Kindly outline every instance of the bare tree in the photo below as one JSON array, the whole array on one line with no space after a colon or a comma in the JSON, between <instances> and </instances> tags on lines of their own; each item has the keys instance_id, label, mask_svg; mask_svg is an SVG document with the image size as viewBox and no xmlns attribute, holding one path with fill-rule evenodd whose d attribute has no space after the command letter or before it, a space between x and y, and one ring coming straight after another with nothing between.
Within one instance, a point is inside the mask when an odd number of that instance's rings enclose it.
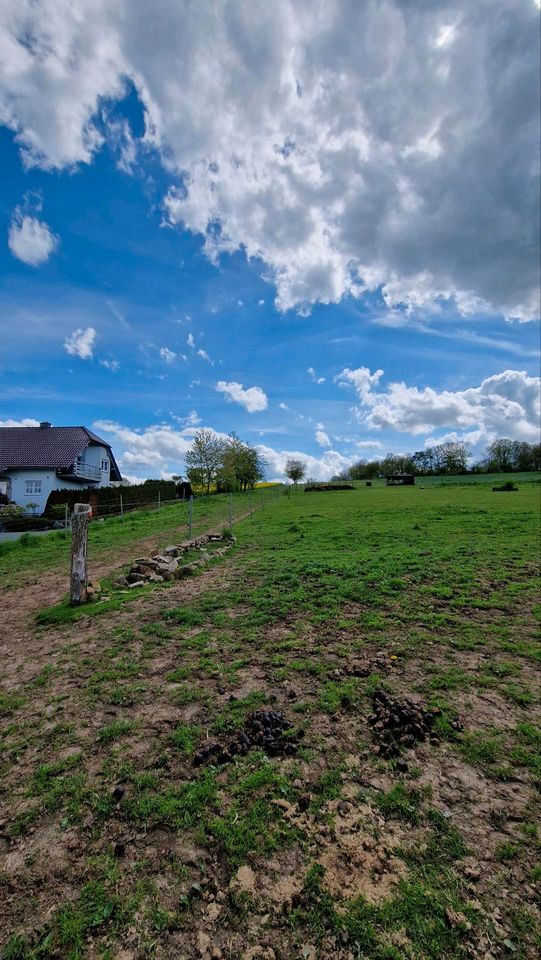
<instances>
[{"instance_id":1,"label":"bare tree","mask_svg":"<svg viewBox=\"0 0 541 960\"><path fill-rule=\"evenodd\" d=\"M304 462L298 459L291 458L287 461L285 469L285 474L288 479L292 480L295 486L305 477L306 471L306 466Z\"/></svg>"}]
</instances>

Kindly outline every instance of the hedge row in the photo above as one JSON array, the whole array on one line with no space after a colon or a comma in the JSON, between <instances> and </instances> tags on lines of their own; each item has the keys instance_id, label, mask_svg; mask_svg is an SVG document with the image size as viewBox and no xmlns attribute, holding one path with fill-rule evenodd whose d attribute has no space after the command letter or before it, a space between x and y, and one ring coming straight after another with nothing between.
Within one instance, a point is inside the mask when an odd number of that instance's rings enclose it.
<instances>
[{"instance_id":1,"label":"hedge row","mask_svg":"<svg viewBox=\"0 0 541 960\"><path fill-rule=\"evenodd\" d=\"M88 503L92 506L93 517L106 516L120 512L120 500L122 496L123 508L127 510L157 502L159 498L163 502L178 499L188 499L192 494L190 483L159 480L148 480L143 483L129 487L82 487L78 489L59 489L51 491L44 511L45 515L58 512L52 510L56 506L63 506L67 503L71 513L75 503Z\"/></svg>"}]
</instances>

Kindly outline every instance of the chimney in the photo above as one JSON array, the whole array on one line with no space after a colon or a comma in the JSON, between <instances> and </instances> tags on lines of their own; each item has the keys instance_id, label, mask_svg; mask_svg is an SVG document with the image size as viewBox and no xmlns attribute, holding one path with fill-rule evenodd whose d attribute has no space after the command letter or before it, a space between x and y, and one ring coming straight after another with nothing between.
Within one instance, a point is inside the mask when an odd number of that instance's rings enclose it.
<instances>
[{"instance_id":1,"label":"chimney","mask_svg":"<svg viewBox=\"0 0 541 960\"><path fill-rule=\"evenodd\" d=\"M40 421L39 428L42 429L47 429L52 427L51 423L47 421L42 421L41 423Z\"/></svg>"}]
</instances>

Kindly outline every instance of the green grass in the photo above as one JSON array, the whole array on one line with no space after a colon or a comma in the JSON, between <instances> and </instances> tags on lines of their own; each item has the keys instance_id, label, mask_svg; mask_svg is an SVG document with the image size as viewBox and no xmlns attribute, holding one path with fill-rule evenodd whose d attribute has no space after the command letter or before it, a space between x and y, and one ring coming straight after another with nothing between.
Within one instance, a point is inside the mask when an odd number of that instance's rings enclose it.
<instances>
[{"instance_id":1,"label":"green grass","mask_svg":"<svg viewBox=\"0 0 541 960\"><path fill-rule=\"evenodd\" d=\"M185 501L177 503L164 505L160 510L137 510L126 514L123 521L118 517L113 517L89 524L89 562L118 547L133 543L137 556L137 541L149 537L157 537L161 548L172 542L180 542L188 538L188 505ZM0 543L0 579L4 590L21 585L37 573L45 569L68 566L71 546L70 536L65 536L63 530L48 534ZM229 509L229 495L214 495L210 497L199 497L194 499L192 533L196 537L213 527L221 531L225 528ZM237 519L249 510L249 493L232 495L233 517ZM260 496L267 506L277 497L276 489L267 488L258 492L253 501L254 509L260 505Z\"/></svg>"}]
</instances>

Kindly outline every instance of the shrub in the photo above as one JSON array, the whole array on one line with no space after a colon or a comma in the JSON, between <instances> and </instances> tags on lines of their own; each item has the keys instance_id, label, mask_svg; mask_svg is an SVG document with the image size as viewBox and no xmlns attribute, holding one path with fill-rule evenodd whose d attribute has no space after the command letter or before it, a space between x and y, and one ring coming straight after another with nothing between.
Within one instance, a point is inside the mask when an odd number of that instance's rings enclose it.
<instances>
[{"instance_id":1,"label":"shrub","mask_svg":"<svg viewBox=\"0 0 541 960\"><path fill-rule=\"evenodd\" d=\"M493 487L492 490L494 492L507 492L516 491L519 489L511 479Z\"/></svg>"}]
</instances>

